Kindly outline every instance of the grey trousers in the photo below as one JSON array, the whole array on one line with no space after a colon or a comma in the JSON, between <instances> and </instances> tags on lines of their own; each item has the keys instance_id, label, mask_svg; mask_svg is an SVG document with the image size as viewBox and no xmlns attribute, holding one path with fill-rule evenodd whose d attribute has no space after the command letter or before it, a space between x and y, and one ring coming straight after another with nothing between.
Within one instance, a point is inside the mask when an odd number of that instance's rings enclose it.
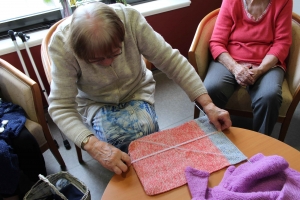
<instances>
[{"instance_id":1,"label":"grey trousers","mask_svg":"<svg viewBox=\"0 0 300 200\"><path fill-rule=\"evenodd\" d=\"M247 86L247 90L251 98L252 103L251 106L253 110L253 130L262 133L267 134L271 134L275 124L277 122L279 111L282 101L282 85L284 77L284 71L280 67L276 67L271 69L257 80L254 85ZM231 96L238 85L233 74L224 66L220 62L212 61L209 66L207 74L204 81L204 84L208 91L208 93L212 99L215 105L221 108L224 108L228 100Z\"/></svg>"}]
</instances>

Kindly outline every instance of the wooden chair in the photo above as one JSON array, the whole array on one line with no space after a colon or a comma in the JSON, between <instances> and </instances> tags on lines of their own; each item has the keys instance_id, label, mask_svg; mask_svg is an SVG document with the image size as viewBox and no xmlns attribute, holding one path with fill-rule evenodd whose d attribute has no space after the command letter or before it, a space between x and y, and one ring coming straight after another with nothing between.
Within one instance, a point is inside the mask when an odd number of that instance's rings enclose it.
<instances>
[{"instance_id":1,"label":"wooden chair","mask_svg":"<svg viewBox=\"0 0 300 200\"><path fill-rule=\"evenodd\" d=\"M38 84L16 68L4 60L0 58L0 88L1 96L5 101L13 103L22 107L25 111L27 120L26 121L25 126L29 131L33 135L37 141L40 147L42 153L49 149L52 153L62 168L66 167L65 163L50 133L49 128L46 122L42 100L41 90Z\"/></svg>"},{"instance_id":2,"label":"wooden chair","mask_svg":"<svg viewBox=\"0 0 300 200\"><path fill-rule=\"evenodd\" d=\"M287 69L282 87L282 93L283 101L279 113L278 122L282 123L279 136L279 140L284 141L291 119L300 99L300 16L293 12L291 23L292 23L292 43L287 61ZM189 50L188 57L189 61L195 68L202 80L204 80L207 72L208 66L212 58L209 48L209 41L211 37L215 22L219 12L218 8L204 17L200 22ZM225 108L230 114L245 117L252 117L251 99L247 91L243 87L239 87L229 100ZM194 117L199 116L199 110L195 107Z\"/></svg>"}]
</instances>

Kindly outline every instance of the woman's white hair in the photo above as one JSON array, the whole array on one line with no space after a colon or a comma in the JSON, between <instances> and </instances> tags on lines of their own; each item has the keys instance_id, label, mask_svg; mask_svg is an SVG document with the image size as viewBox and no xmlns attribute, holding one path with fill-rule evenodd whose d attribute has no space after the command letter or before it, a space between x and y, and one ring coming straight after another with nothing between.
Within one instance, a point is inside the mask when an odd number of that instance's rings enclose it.
<instances>
[{"instance_id":1,"label":"woman's white hair","mask_svg":"<svg viewBox=\"0 0 300 200\"><path fill-rule=\"evenodd\" d=\"M89 59L95 59L96 54L100 54L104 56L108 56L112 54L113 49L120 47L120 44L124 41L125 31L124 25L114 10L114 9L103 3L99 2L96 2L77 7L72 16L72 20L67 41L67 42L78 57L88 62Z\"/></svg>"}]
</instances>

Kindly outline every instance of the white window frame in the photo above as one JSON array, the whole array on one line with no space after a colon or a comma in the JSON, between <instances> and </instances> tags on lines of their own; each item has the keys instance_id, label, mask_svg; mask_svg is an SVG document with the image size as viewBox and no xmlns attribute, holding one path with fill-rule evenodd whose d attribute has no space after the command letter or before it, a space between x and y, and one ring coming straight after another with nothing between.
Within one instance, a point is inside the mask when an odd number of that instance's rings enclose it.
<instances>
[{"instance_id":1,"label":"white window frame","mask_svg":"<svg viewBox=\"0 0 300 200\"><path fill-rule=\"evenodd\" d=\"M143 14L144 17L149 16L181 8L190 6L191 2L191 0L155 0L157 1L153 1L141 4L135 5L132 6ZM47 29L39 31L38 31L27 34L30 38L27 42L27 45L30 47L36 46L41 44L43 38L47 32ZM15 52L15 48L13 43L11 39L9 38L7 39L0 40L0 55L4 55L10 53ZM20 50L25 49L25 47L23 43L20 39L18 37L16 41Z\"/></svg>"}]
</instances>

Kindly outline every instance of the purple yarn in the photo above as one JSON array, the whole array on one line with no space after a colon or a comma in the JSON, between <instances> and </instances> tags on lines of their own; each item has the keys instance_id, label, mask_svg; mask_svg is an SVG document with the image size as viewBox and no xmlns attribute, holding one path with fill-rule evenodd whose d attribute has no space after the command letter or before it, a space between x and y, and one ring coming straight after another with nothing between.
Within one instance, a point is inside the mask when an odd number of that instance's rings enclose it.
<instances>
[{"instance_id":1,"label":"purple yarn","mask_svg":"<svg viewBox=\"0 0 300 200\"><path fill-rule=\"evenodd\" d=\"M300 199L300 173L290 168L287 162L283 157L275 155L271 156L265 156L259 152L251 158L248 162L237 167L233 166L228 167L220 184L212 188L207 188L207 184L209 176L209 173L197 170L188 166L185 171L185 175L187 180L189 189L194 200L212 199L223 200L248 199L246 200L263 199L276 199L289 200Z\"/></svg>"}]
</instances>

